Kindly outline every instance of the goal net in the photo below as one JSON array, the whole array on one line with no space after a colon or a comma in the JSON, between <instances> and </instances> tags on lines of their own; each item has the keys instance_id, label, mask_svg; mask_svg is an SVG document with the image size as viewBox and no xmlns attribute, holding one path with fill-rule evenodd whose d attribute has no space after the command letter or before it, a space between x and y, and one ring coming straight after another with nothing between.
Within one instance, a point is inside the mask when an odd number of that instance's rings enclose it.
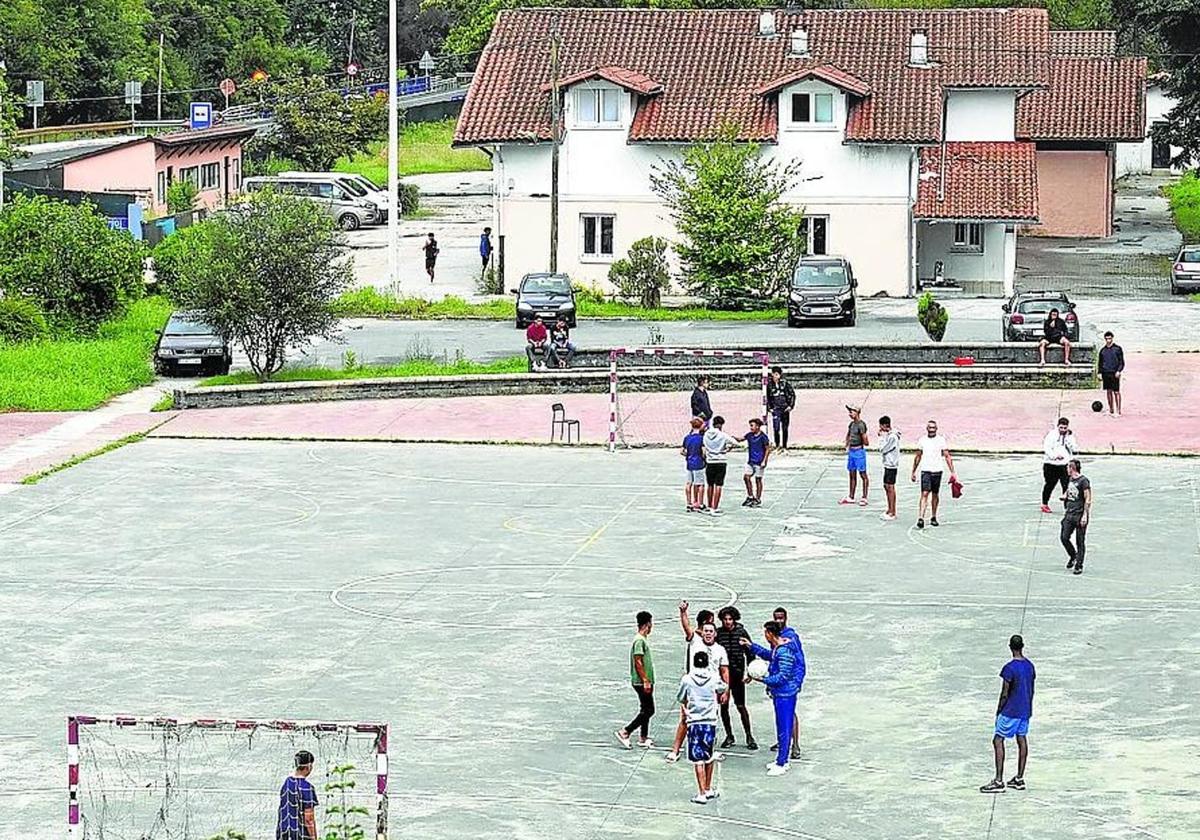
<instances>
[{"instance_id":1,"label":"goal net","mask_svg":"<svg viewBox=\"0 0 1200 840\"><path fill-rule=\"evenodd\" d=\"M68 837L92 840L208 840L215 837L275 838L281 785L294 768L295 753L305 749L316 758L309 778L320 801L315 813L319 837L334 825L359 825L363 837L387 837L387 725L375 723L75 716L68 718Z\"/></svg>"},{"instance_id":2,"label":"goal net","mask_svg":"<svg viewBox=\"0 0 1200 840\"><path fill-rule=\"evenodd\" d=\"M691 394L701 376L708 376L708 393L713 415L725 417L725 430L739 436L747 430L750 417L765 418L769 355L764 350L651 347L617 348L610 352L610 386L609 449L645 446L678 446L688 431L691 418Z\"/></svg>"}]
</instances>

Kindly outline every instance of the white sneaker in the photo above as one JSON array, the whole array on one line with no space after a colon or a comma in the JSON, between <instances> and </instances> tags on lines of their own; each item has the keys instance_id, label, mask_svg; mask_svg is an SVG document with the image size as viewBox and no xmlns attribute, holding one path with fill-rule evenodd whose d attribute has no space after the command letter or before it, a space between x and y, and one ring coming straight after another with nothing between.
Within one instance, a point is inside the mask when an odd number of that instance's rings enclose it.
<instances>
[{"instance_id":1,"label":"white sneaker","mask_svg":"<svg viewBox=\"0 0 1200 840\"><path fill-rule=\"evenodd\" d=\"M718 509L711 509L709 512L711 516L723 516L724 512Z\"/></svg>"},{"instance_id":2,"label":"white sneaker","mask_svg":"<svg viewBox=\"0 0 1200 840\"><path fill-rule=\"evenodd\" d=\"M890 514L886 512L880 516L880 519L886 521L893 521L897 518L895 514Z\"/></svg>"},{"instance_id":3,"label":"white sneaker","mask_svg":"<svg viewBox=\"0 0 1200 840\"><path fill-rule=\"evenodd\" d=\"M690 801L694 804L703 805L707 804L708 798L702 793L692 797Z\"/></svg>"},{"instance_id":4,"label":"white sneaker","mask_svg":"<svg viewBox=\"0 0 1200 840\"><path fill-rule=\"evenodd\" d=\"M768 776L781 776L787 773L790 765L784 765L772 764L767 773Z\"/></svg>"},{"instance_id":5,"label":"white sneaker","mask_svg":"<svg viewBox=\"0 0 1200 840\"><path fill-rule=\"evenodd\" d=\"M726 756L723 752L715 751L713 755L713 760L717 762L722 762L726 760Z\"/></svg>"},{"instance_id":6,"label":"white sneaker","mask_svg":"<svg viewBox=\"0 0 1200 840\"><path fill-rule=\"evenodd\" d=\"M674 763L678 761L680 756L679 752L668 752L665 757L666 762Z\"/></svg>"},{"instance_id":7,"label":"white sneaker","mask_svg":"<svg viewBox=\"0 0 1200 840\"><path fill-rule=\"evenodd\" d=\"M639 747L647 749L654 747L654 741L649 738L637 741Z\"/></svg>"},{"instance_id":8,"label":"white sneaker","mask_svg":"<svg viewBox=\"0 0 1200 840\"><path fill-rule=\"evenodd\" d=\"M632 746L630 738L627 734L623 734L619 729L613 733L624 749L631 749Z\"/></svg>"},{"instance_id":9,"label":"white sneaker","mask_svg":"<svg viewBox=\"0 0 1200 840\"><path fill-rule=\"evenodd\" d=\"M713 800L719 798L720 795L718 791L714 790L705 791L705 795L708 800Z\"/></svg>"}]
</instances>

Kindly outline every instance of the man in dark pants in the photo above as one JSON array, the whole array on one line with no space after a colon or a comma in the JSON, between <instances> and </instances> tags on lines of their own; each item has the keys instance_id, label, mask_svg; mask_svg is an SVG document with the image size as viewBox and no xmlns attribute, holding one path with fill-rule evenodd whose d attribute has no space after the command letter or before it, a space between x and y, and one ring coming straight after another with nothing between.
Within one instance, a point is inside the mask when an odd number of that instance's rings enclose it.
<instances>
[{"instance_id":1,"label":"man in dark pants","mask_svg":"<svg viewBox=\"0 0 1200 840\"><path fill-rule=\"evenodd\" d=\"M771 370L770 377L767 384L767 404L772 416L772 421L775 447L786 450L788 445L790 414L795 404L795 393L793 388L783 377L783 372L781 366L774 366Z\"/></svg>"},{"instance_id":2,"label":"man in dark pants","mask_svg":"<svg viewBox=\"0 0 1200 840\"><path fill-rule=\"evenodd\" d=\"M485 227L480 237L479 250L482 266L481 272L485 273L489 265L493 251L491 236L491 227Z\"/></svg>"},{"instance_id":3,"label":"man in dark pants","mask_svg":"<svg viewBox=\"0 0 1200 840\"><path fill-rule=\"evenodd\" d=\"M697 383L691 395L690 408L691 416L703 420L706 428L712 418L713 414L707 391L709 379L707 375L702 375L697 378Z\"/></svg>"},{"instance_id":4,"label":"man in dark pants","mask_svg":"<svg viewBox=\"0 0 1200 840\"><path fill-rule=\"evenodd\" d=\"M1121 395L1120 391L1121 377L1125 364L1122 347L1114 343L1114 334L1107 330L1104 334L1104 346L1099 349L1099 370L1106 395L1109 415L1121 416Z\"/></svg>"},{"instance_id":5,"label":"man in dark pants","mask_svg":"<svg viewBox=\"0 0 1200 840\"><path fill-rule=\"evenodd\" d=\"M746 738L746 745L748 750L757 750L758 746L752 734L749 712L745 700L745 672L746 658L745 651L740 642L741 638L752 639L740 621L740 612L734 606L727 606L718 611L719 622L716 640L726 651L729 659L729 686L734 705L738 712ZM728 702L720 706L720 716L726 736L720 746L724 749L735 745Z\"/></svg>"},{"instance_id":6,"label":"man in dark pants","mask_svg":"<svg viewBox=\"0 0 1200 840\"><path fill-rule=\"evenodd\" d=\"M994 779L979 788L981 793L1003 793L1006 789L1003 774L1005 759L1005 738L1015 738L1018 746L1018 767L1016 775L1006 783L1008 789L1025 790L1024 773L1028 756L1027 734L1031 716L1036 674L1033 664L1023 656L1023 638L1019 635L1013 635L1010 639L1009 646L1012 658L1000 672L1003 682L997 709L993 741L995 772Z\"/></svg>"},{"instance_id":7,"label":"man in dark pants","mask_svg":"<svg viewBox=\"0 0 1200 840\"><path fill-rule=\"evenodd\" d=\"M1061 497L1064 502L1065 510L1061 525L1060 539L1068 555L1067 569L1073 569L1074 575L1082 574L1084 565L1086 548L1086 531L1089 523L1092 494L1090 480L1081 474L1081 462L1077 459L1072 459L1068 464L1068 474L1069 482L1065 494ZM1075 538L1075 545L1070 541L1073 534Z\"/></svg>"},{"instance_id":8,"label":"man in dark pants","mask_svg":"<svg viewBox=\"0 0 1200 840\"><path fill-rule=\"evenodd\" d=\"M636 729L640 732L638 745L647 749L653 745L648 735L650 721L655 712L653 696L654 668L647 637L652 632L652 614L646 611L640 611L637 615L638 631L632 644L630 655L630 677L632 686L638 697L639 705L639 712L627 726L616 731L616 738L626 749L631 748L630 736Z\"/></svg>"}]
</instances>

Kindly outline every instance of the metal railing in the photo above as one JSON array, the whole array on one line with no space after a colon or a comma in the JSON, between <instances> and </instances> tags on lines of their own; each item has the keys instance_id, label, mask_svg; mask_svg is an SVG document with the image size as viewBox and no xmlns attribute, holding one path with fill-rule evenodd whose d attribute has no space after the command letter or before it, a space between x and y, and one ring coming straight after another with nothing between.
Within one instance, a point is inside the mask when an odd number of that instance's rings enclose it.
<instances>
[{"instance_id":1,"label":"metal railing","mask_svg":"<svg viewBox=\"0 0 1200 840\"><path fill-rule=\"evenodd\" d=\"M16 142L21 145L64 141L83 138L128 135L151 135L178 129L188 124L183 120L145 121L124 121L116 121L40 127L36 129L20 129L14 135Z\"/></svg>"}]
</instances>

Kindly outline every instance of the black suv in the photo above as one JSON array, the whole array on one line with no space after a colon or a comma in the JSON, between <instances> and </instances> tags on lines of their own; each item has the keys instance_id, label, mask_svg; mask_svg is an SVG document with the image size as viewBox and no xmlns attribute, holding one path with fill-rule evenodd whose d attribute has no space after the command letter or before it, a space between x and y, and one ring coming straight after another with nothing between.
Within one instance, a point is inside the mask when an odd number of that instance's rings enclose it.
<instances>
[{"instance_id":1,"label":"black suv","mask_svg":"<svg viewBox=\"0 0 1200 840\"><path fill-rule=\"evenodd\" d=\"M516 327L523 330L537 318L551 325L559 318L563 318L570 329L576 327L576 303L573 289L569 276L565 274L531 273L524 276L518 289L509 290L517 295L516 306Z\"/></svg>"},{"instance_id":2,"label":"black suv","mask_svg":"<svg viewBox=\"0 0 1200 840\"><path fill-rule=\"evenodd\" d=\"M1016 291L1002 306L1002 340L1008 342L1039 341L1044 335L1044 323L1051 309L1057 309L1067 326L1067 337L1072 343L1079 340L1080 328L1074 305L1064 292L1040 290Z\"/></svg>"},{"instance_id":3,"label":"black suv","mask_svg":"<svg viewBox=\"0 0 1200 840\"><path fill-rule=\"evenodd\" d=\"M844 258L833 256L805 256L799 261L790 284L788 299L788 327L795 327L807 322L839 322L847 326L853 326L856 322L856 290L857 284L850 262Z\"/></svg>"},{"instance_id":4,"label":"black suv","mask_svg":"<svg viewBox=\"0 0 1200 840\"><path fill-rule=\"evenodd\" d=\"M155 370L164 375L177 374L228 374L231 365L232 357L229 343L213 329L203 322L198 314L189 312L174 312L160 332L154 352Z\"/></svg>"}]
</instances>

